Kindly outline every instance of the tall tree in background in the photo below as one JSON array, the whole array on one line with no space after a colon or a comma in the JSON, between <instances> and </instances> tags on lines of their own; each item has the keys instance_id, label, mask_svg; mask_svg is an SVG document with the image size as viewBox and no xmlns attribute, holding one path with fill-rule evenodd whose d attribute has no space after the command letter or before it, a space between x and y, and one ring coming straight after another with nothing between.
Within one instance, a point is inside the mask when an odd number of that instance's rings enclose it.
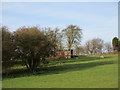
<instances>
[{"instance_id":1,"label":"tall tree in background","mask_svg":"<svg viewBox=\"0 0 120 90\"><path fill-rule=\"evenodd\" d=\"M116 37L115 36L112 40L113 50L118 50L119 44L118 43L119 39Z\"/></svg>"},{"instance_id":2,"label":"tall tree in background","mask_svg":"<svg viewBox=\"0 0 120 90\"><path fill-rule=\"evenodd\" d=\"M57 50L60 51L64 50L63 41L63 35L61 31L61 33L59 32L57 36L58 39L56 40L58 40L57 45Z\"/></svg>"},{"instance_id":3,"label":"tall tree in background","mask_svg":"<svg viewBox=\"0 0 120 90\"><path fill-rule=\"evenodd\" d=\"M60 31L59 28L56 28L52 30L51 28L45 28L45 31L44 29L45 33L50 40L54 42L51 42L56 46L55 49L56 47L56 51L60 51L63 50L63 45L62 41L63 37L62 33L58 32Z\"/></svg>"},{"instance_id":4,"label":"tall tree in background","mask_svg":"<svg viewBox=\"0 0 120 90\"><path fill-rule=\"evenodd\" d=\"M67 28L62 31L67 41L67 44L68 50L71 50L74 44L76 43L80 43L82 36L82 29L81 29L77 26L73 25L69 25Z\"/></svg>"}]
</instances>

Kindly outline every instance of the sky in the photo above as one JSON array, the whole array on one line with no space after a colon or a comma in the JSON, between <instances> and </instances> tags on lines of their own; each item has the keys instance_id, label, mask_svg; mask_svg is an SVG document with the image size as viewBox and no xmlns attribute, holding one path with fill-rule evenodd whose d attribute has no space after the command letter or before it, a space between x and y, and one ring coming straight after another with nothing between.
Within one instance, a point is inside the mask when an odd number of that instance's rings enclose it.
<instances>
[{"instance_id":1,"label":"sky","mask_svg":"<svg viewBox=\"0 0 120 90\"><path fill-rule=\"evenodd\" d=\"M25 26L40 26L41 28L48 27L53 27L51 28L59 27L61 30L65 28L69 25L75 25L79 26L82 30L83 36L82 40L82 44L83 44L88 40L95 38L100 38L104 40L106 42L111 42L112 38L116 36L118 36L118 3L116 2L3 2L2 5L2 24L8 26L10 30L10 31L14 31L20 27Z\"/></svg>"}]
</instances>

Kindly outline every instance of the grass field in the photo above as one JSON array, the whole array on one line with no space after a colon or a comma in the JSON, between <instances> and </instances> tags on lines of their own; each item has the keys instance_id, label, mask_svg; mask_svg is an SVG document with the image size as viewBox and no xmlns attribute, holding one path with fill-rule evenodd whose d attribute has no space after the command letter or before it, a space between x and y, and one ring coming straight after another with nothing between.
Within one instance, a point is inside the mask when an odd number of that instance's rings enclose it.
<instances>
[{"instance_id":1,"label":"grass field","mask_svg":"<svg viewBox=\"0 0 120 90\"><path fill-rule=\"evenodd\" d=\"M118 86L118 56L116 55L104 55L105 57L104 59L100 59L99 56L81 56L76 58L70 59L61 59L51 60L49 64L49 65L42 66L42 67L37 69L37 71L33 74L28 73L24 67L18 68L14 70L13 71L13 75L11 75L11 77L4 78L3 81L2 86L3 84L3 88L117 88Z\"/></svg>"}]
</instances>

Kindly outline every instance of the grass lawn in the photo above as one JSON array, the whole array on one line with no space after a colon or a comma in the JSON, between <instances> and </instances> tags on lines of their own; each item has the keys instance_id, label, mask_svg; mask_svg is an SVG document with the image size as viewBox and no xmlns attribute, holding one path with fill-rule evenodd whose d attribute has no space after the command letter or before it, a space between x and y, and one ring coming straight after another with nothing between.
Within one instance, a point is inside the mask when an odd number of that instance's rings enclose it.
<instances>
[{"instance_id":1,"label":"grass lawn","mask_svg":"<svg viewBox=\"0 0 120 90\"><path fill-rule=\"evenodd\" d=\"M118 56L116 55L104 55L105 57L104 59L100 59L99 56L81 56L76 58L70 59L61 59L51 60L49 64L50 65L44 65L46 66L37 69L37 70L38 71L33 74L29 74L24 67L18 68L13 71L13 74L11 74L11 77L8 77L4 78L2 84L3 88L118 88Z\"/></svg>"}]
</instances>

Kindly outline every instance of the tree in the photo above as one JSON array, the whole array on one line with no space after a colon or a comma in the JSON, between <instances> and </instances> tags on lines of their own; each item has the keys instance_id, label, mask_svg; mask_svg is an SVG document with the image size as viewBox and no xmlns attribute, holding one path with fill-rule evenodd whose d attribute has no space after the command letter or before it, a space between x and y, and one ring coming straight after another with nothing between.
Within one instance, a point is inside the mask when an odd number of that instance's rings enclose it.
<instances>
[{"instance_id":1,"label":"tree","mask_svg":"<svg viewBox=\"0 0 120 90\"><path fill-rule=\"evenodd\" d=\"M83 46L76 46L75 51L76 55L84 55L85 53L85 47Z\"/></svg>"},{"instance_id":2,"label":"tree","mask_svg":"<svg viewBox=\"0 0 120 90\"><path fill-rule=\"evenodd\" d=\"M112 47L110 42L108 42L104 44L104 47L107 52L111 52L112 51Z\"/></svg>"},{"instance_id":3,"label":"tree","mask_svg":"<svg viewBox=\"0 0 120 90\"><path fill-rule=\"evenodd\" d=\"M120 53L120 39L118 42L118 50Z\"/></svg>"},{"instance_id":4,"label":"tree","mask_svg":"<svg viewBox=\"0 0 120 90\"><path fill-rule=\"evenodd\" d=\"M57 41L58 39L57 46L57 50L60 51L64 50L63 41L63 37L62 33L58 33L57 39L58 37Z\"/></svg>"},{"instance_id":5,"label":"tree","mask_svg":"<svg viewBox=\"0 0 120 90\"><path fill-rule=\"evenodd\" d=\"M12 39L12 32L11 34L6 26L2 26L4 27L1 27L2 33L2 69L3 73L4 73L8 74L10 70L10 68L12 65L12 58L14 53Z\"/></svg>"},{"instance_id":6,"label":"tree","mask_svg":"<svg viewBox=\"0 0 120 90\"><path fill-rule=\"evenodd\" d=\"M87 54L93 54L93 48L92 41L90 40L86 42L85 45L85 49Z\"/></svg>"},{"instance_id":7,"label":"tree","mask_svg":"<svg viewBox=\"0 0 120 90\"><path fill-rule=\"evenodd\" d=\"M73 25L69 25L66 29L62 30L63 33L67 41L67 44L68 50L71 50L74 44L76 43L80 43L82 36L82 29L81 29L77 26Z\"/></svg>"},{"instance_id":8,"label":"tree","mask_svg":"<svg viewBox=\"0 0 120 90\"><path fill-rule=\"evenodd\" d=\"M113 50L118 50L119 45L118 44L119 39L116 37L115 36L112 40Z\"/></svg>"},{"instance_id":9,"label":"tree","mask_svg":"<svg viewBox=\"0 0 120 90\"><path fill-rule=\"evenodd\" d=\"M103 45L104 41L102 39L98 38L94 38L94 39L87 41L85 47L86 45L86 50L87 54L101 54L102 53Z\"/></svg>"},{"instance_id":10,"label":"tree","mask_svg":"<svg viewBox=\"0 0 120 90\"><path fill-rule=\"evenodd\" d=\"M63 46L62 41L63 37L62 33L59 32L59 28L56 28L52 30L51 28L45 28L45 33L50 40L53 41L52 44L53 42L56 47L56 51L60 51L63 50Z\"/></svg>"},{"instance_id":11,"label":"tree","mask_svg":"<svg viewBox=\"0 0 120 90\"><path fill-rule=\"evenodd\" d=\"M19 28L14 34L14 36L16 44L16 52L18 57L19 55L19 58L23 61L26 66L30 71L34 71L35 68L40 64L42 60L45 60L45 58L50 56L55 50L55 46L52 40L50 38L49 39L47 35L45 35L45 32L41 31L41 29L37 27L31 27L25 28L27 27L21 27L23 28Z\"/></svg>"}]
</instances>

